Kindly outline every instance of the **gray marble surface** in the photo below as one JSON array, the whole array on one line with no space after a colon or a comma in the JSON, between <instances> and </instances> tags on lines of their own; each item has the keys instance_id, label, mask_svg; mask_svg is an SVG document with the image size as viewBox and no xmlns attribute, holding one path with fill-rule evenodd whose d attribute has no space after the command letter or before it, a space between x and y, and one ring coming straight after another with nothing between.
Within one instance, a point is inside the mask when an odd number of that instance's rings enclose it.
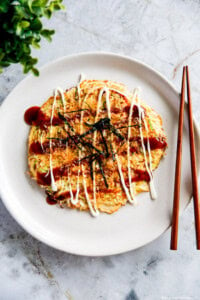
<instances>
[{"instance_id":1,"label":"gray marble surface","mask_svg":"<svg viewBox=\"0 0 200 300\"><path fill-rule=\"evenodd\" d=\"M140 249L127 253L110 257L98 258L80 257L67 254L53 249L34 239L21 228L11 217L0 201L0 299L4 300L17 299L43 299L94 300L98 299L113 300L183 300L200 299L200 255L195 249L193 210L191 203L180 220L180 248L178 252L169 252L169 246L170 232L168 231L155 241ZM199 0L106 0L85 0L77 1L69 0L64 1L67 7L67 12L59 12L49 21L45 21L48 26L56 29L56 33L51 44L43 40L41 50L33 52L39 59L39 67L60 56L87 51L108 51L125 54L148 63L162 73L178 87L180 86L182 67L185 63L190 65L194 112L198 121L200 117L200 105L199 101L200 91L199 81L200 67L200 4ZM0 76L0 101L3 101L8 94L24 76L21 72L21 66L12 66L5 70L4 74Z\"/></svg>"}]
</instances>

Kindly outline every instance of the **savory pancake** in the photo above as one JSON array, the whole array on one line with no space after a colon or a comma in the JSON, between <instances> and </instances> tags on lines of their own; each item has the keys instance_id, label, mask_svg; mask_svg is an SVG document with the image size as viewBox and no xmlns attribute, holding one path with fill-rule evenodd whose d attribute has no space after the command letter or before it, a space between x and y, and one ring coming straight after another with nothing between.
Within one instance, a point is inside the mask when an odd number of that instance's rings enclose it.
<instances>
[{"instance_id":1,"label":"savory pancake","mask_svg":"<svg viewBox=\"0 0 200 300\"><path fill-rule=\"evenodd\" d=\"M166 138L162 125L162 119L154 110L141 100L137 89L132 93L122 84L110 81L92 80L83 80L77 86L63 92L60 88L56 89L54 95L47 100L41 107L32 107L25 112L25 120L31 126L28 143L28 162L30 176L46 191L47 199L50 204L58 203L62 207L76 208L80 210L90 210L93 215L97 215L99 211L111 214L128 202L135 203L135 197L138 193L150 190L152 197L156 197L154 188L152 171L157 168L167 146Z\"/></svg>"}]
</instances>

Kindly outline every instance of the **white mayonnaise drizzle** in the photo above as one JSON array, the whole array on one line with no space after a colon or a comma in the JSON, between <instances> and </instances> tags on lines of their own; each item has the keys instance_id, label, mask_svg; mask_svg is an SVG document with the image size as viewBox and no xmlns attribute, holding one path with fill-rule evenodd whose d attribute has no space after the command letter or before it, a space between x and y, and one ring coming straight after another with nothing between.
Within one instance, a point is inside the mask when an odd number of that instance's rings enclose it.
<instances>
[{"instance_id":1,"label":"white mayonnaise drizzle","mask_svg":"<svg viewBox=\"0 0 200 300\"><path fill-rule=\"evenodd\" d=\"M40 144L43 152L44 152L43 141L43 131L42 133L40 129L41 134L40 135Z\"/></svg>"},{"instance_id":2,"label":"white mayonnaise drizzle","mask_svg":"<svg viewBox=\"0 0 200 300\"><path fill-rule=\"evenodd\" d=\"M59 87L56 88L57 93L58 91L61 97L63 108L65 113L66 109L65 102L65 98L63 90Z\"/></svg>"},{"instance_id":3,"label":"white mayonnaise drizzle","mask_svg":"<svg viewBox=\"0 0 200 300\"><path fill-rule=\"evenodd\" d=\"M105 93L105 88L102 88L99 92L97 106L96 114L94 123L96 123L98 119L98 116L101 102L104 91ZM93 162L93 195L94 203L96 203L96 177L95 166L95 162ZM95 130L93 138L93 146L97 145L96 144L97 133Z\"/></svg>"},{"instance_id":4,"label":"white mayonnaise drizzle","mask_svg":"<svg viewBox=\"0 0 200 300\"><path fill-rule=\"evenodd\" d=\"M137 104L139 115L139 122L140 126L139 126L141 142L144 156L145 160L145 166L150 178L149 186L150 188L151 197L152 199L156 199L157 198L157 194L155 189L154 184L152 172L152 161L150 145L149 141L148 132L148 128L144 115L144 111L141 107L140 104L140 100L138 96L137 100L138 100ZM149 164L148 164L146 152L143 135L142 128L142 121L143 119L145 129L147 134L147 148L149 159Z\"/></svg>"},{"instance_id":5,"label":"white mayonnaise drizzle","mask_svg":"<svg viewBox=\"0 0 200 300\"><path fill-rule=\"evenodd\" d=\"M77 84L78 98L80 101L80 94L81 90L80 87L80 83L85 80L86 77L85 74L81 73Z\"/></svg>"},{"instance_id":6,"label":"white mayonnaise drizzle","mask_svg":"<svg viewBox=\"0 0 200 300\"><path fill-rule=\"evenodd\" d=\"M70 193L71 199L71 203L75 205L76 205L78 201L79 200L75 198L74 200L74 197L71 185L70 171L68 168L68 182Z\"/></svg>"},{"instance_id":7,"label":"white mayonnaise drizzle","mask_svg":"<svg viewBox=\"0 0 200 300\"><path fill-rule=\"evenodd\" d=\"M57 94L57 90L55 90L54 93L54 100L53 100L51 116L50 121L50 138L49 142L50 154L50 171L51 185L52 191L57 191L57 187L55 181L53 173L52 162L52 152L51 154L52 146L52 139L51 141L52 133L52 123L54 114L54 110L56 101Z\"/></svg>"},{"instance_id":8,"label":"white mayonnaise drizzle","mask_svg":"<svg viewBox=\"0 0 200 300\"><path fill-rule=\"evenodd\" d=\"M86 175L84 171L85 169L83 164L81 164L82 173L83 177L83 182L84 190L86 198L87 203L90 211L92 215L93 216L95 217L99 215L99 212L96 206L96 196L93 200L93 206L87 190ZM83 132L82 123L83 125L83 111L81 111L80 129L80 134L84 133ZM82 104L82 106L87 98L87 94L83 100ZM81 156L80 155L80 157L79 162L81 158ZM81 153L79 154L81 155Z\"/></svg>"},{"instance_id":9,"label":"white mayonnaise drizzle","mask_svg":"<svg viewBox=\"0 0 200 300\"><path fill-rule=\"evenodd\" d=\"M117 164L120 177L121 183L126 195L129 202L132 203L133 201L130 194L128 189L125 183L124 177L123 175L122 168L118 154L117 155L115 147L113 144L113 149L114 151ZM107 111L109 119L111 120L111 113L110 106L109 93L109 89L107 88L103 88L106 94L106 99ZM112 133L111 135L111 140L112 138Z\"/></svg>"},{"instance_id":10,"label":"white mayonnaise drizzle","mask_svg":"<svg viewBox=\"0 0 200 300\"><path fill-rule=\"evenodd\" d=\"M133 108L135 104L136 100L135 102L138 93L138 89L135 89L133 93L132 101L131 102L129 115L128 124L128 129L127 146L127 152L128 170L128 176L129 182L130 192L132 199L132 203L136 204L135 196L134 195L132 179L131 172L130 154L130 146L131 128L131 123L132 125L131 119L132 121Z\"/></svg>"},{"instance_id":11,"label":"white mayonnaise drizzle","mask_svg":"<svg viewBox=\"0 0 200 300\"><path fill-rule=\"evenodd\" d=\"M70 194L70 198L72 199L70 199L72 204L76 205L78 201L78 197L75 197L75 200L74 197L71 184L70 174L70 170L68 167L68 183ZM63 90L61 88L57 87L56 90L56 91L60 93L61 98L63 106L64 112L65 115L66 107L65 102L65 98ZM68 144L66 141L66 151L68 147ZM66 126L65 124L64 126Z\"/></svg>"},{"instance_id":12,"label":"white mayonnaise drizzle","mask_svg":"<svg viewBox=\"0 0 200 300\"><path fill-rule=\"evenodd\" d=\"M81 156L81 151L79 148L78 153L78 169L77 180L76 189L76 193L75 200L77 204L78 200L80 189L80 176L81 168L80 164ZM85 79L85 75L82 73L81 72L80 77L77 84L78 100L78 107L80 108L81 105L80 100L81 100L80 96L81 90L80 86L81 82Z\"/></svg>"},{"instance_id":13,"label":"white mayonnaise drizzle","mask_svg":"<svg viewBox=\"0 0 200 300\"><path fill-rule=\"evenodd\" d=\"M52 143L51 137L52 135L52 124L54 113L55 106L56 100L56 96L57 98L58 92L60 94L64 110L64 114L65 112L65 98L63 90L61 88L57 87L54 92L54 101L53 101L51 117L50 122L50 167L51 185L52 191L57 191L57 187L55 181L53 173L52 162L52 153L51 155ZM75 205L78 201L78 200L77 196L74 200L74 198L71 185L70 174L70 169L68 172L68 182L70 193L71 199L71 203ZM66 144L66 149L67 147L67 142Z\"/></svg>"}]
</instances>

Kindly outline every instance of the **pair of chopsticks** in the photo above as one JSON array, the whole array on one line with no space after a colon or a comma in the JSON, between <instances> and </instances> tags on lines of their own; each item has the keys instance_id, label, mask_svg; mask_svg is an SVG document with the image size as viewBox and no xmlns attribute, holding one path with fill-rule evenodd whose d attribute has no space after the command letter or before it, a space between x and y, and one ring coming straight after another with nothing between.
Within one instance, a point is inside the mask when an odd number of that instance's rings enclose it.
<instances>
[{"instance_id":1,"label":"pair of chopsticks","mask_svg":"<svg viewBox=\"0 0 200 300\"><path fill-rule=\"evenodd\" d=\"M199 251L200 249L200 208L198 190L198 183L196 163L195 149L194 136L194 132L192 112L192 104L191 95L188 66L184 67L183 66L182 86L181 93L181 97L179 117L179 121L178 134L177 145L176 168L175 174L174 197L173 209L172 220L171 241L170 250L177 250L178 236L179 209L180 190L181 176L181 164L182 148L183 128L184 108L185 100L185 96L186 82L187 84L187 89L188 111L189 130L190 142L190 152L191 160L192 182L193 191L194 209L195 222L196 238L196 246Z\"/></svg>"}]
</instances>

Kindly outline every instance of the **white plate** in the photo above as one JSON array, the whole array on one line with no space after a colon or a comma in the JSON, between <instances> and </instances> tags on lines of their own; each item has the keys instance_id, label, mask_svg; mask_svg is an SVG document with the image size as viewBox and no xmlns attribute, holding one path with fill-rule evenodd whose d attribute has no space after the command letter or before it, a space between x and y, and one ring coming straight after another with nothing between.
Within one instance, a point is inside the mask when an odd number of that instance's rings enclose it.
<instances>
[{"instance_id":1,"label":"white plate","mask_svg":"<svg viewBox=\"0 0 200 300\"><path fill-rule=\"evenodd\" d=\"M30 76L23 80L9 95L1 107L0 120L0 158L0 181L2 198L7 208L15 219L31 234L38 239L58 249L75 254L95 256L116 254L140 247L157 238L169 227L172 209L173 197L174 175L179 97L177 92L171 84L161 75L146 65L133 59L113 54L101 53L89 53L65 57L53 62L41 69L39 79ZM27 176L27 140L29 128L23 121L24 110L33 105L41 105L52 93L54 87L59 86L66 88L76 84L80 72L86 73L89 79L108 79L125 83L131 89L139 85L142 89L142 96L148 104L154 108L163 118L164 128L167 133L169 146L166 157L162 160L159 167L155 172L155 183L159 198L153 202L150 198L149 193L144 193L138 197L139 206L135 207L128 204L112 215L101 214L98 218L94 218L88 213L59 208L47 204L45 200L45 193ZM191 181L188 130L185 124L184 131L182 176L181 195L181 212L185 208L189 201L191 193ZM196 137L196 149L199 154L199 133L195 125Z\"/></svg>"}]
</instances>

